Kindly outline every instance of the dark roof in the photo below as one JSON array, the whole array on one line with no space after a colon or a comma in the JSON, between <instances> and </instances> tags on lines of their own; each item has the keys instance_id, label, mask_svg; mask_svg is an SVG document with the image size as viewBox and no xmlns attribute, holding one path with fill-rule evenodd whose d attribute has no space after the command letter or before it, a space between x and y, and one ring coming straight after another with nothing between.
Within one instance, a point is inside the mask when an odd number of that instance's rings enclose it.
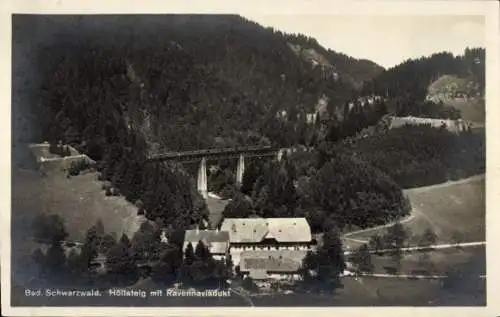
<instances>
[{"instance_id":1,"label":"dark roof","mask_svg":"<svg viewBox=\"0 0 500 317\"><path fill-rule=\"evenodd\" d=\"M298 271L302 264L302 262L308 252L304 250L273 250L271 251L243 251L240 256L240 267L241 271L247 271L264 270L268 272L294 272Z\"/></svg>"}]
</instances>

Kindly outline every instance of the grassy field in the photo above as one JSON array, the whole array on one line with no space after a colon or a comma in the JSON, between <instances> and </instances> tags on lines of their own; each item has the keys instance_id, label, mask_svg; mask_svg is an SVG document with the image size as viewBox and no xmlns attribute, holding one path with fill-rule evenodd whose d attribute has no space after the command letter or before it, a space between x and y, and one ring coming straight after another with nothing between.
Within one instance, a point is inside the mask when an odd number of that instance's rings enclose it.
<instances>
[{"instance_id":1,"label":"grassy field","mask_svg":"<svg viewBox=\"0 0 500 317\"><path fill-rule=\"evenodd\" d=\"M137 208L121 197L106 197L101 187L102 183L97 180L97 173L89 173L69 178L62 173L51 173L42 178L38 172L19 170L13 172L12 202L13 224L19 224L15 228L23 228L30 225L33 218L37 213L52 214L58 214L64 219L66 228L69 234L68 240L82 241L87 229L96 224L98 220L102 220L106 232L110 233L114 232L119 236L124 233L130 236L137 230L141 220L137 215Z\"/></svg>"},{"instance_id":2,"label":"grassy field","mask_svg":"<svg viewBox=\"0 0 500 317\"><path fill-rule=\"evenodd\" d=\"M467 121L470 121L476 123L485 123L485 106L484 101L476 100L471 100L465 101L458 99L445 100L444 104L455 108L461 111L462 118ZM434 95L445 92L447 90L447 86L453 85L456 87L451 89L453 91L457 90L466 91L468 82L467 78L462 78L452 75L443 75L428 86L428 95Z\"/></svg>"},{"instance_id":3,"label":"grassy field","mask_svg":"<svg viewBox=\"0 0 500 317\"><path fill-rule=\"evenodd\" d=\"M59 214L64 221L66 230L69 234L68 241L81 241L89 228L97 223L99 219L103 222L104 228L107 233L114 233L119 237L123 232L131 237L138 228L143 219L137 216L137 208L120 197L106 197L101 187L101 182L97 181L97 173L89 173L67 179L64 172L52 172L43 177L40 173L35 171L14 169L12 173L12 216L11 220L12 226L12 273L15 283L23 284L28 282L32 275L26 265L32 262L30 258L33 251L40 246L31 239L31 224L34 217L38 214Z\"/></svg>"},{"instance_id":4,"label":"grassy field","mask_svg":"<svg viewBox=\"0 0 500 317\"><path fill-rule=\"evenodd\" d=\"M401 264L400 274L410 274L417 270L424 270L431 275L444 275L458 265L466 265L476 260L478 264L473 271L469 270L469 273L479 276L486 275L486 254L484 245L475 247L446 249L431 251L427 252L430 259L430 267L428 262L422 265L421 259L423 252L414 252L404 254ZM394 265L390 257L386 255L382 256L372 255L372 262L374 265L374 273L387 273L385 267L390 267Z\"/></svg>"},{"instance_id":5,"label":"grassy field","mask_svg":"<svg viewBox=\"0 0 500 317\"><path fill-rule=\"evenodd\" d=\"M215 198L208 197L206 200L207 207L209 211L209 219L210 223L212 226L216 226L218 224L222 217L222 213L229 202L228 200L215 199Z\"/></svg>"},{"instance_id":6,"label":"grassy field","mask_svg":"<svg viewBox=\"0 0 500 317\"><path fill-rule=\"evenodd\" d=\"M485 185L484 178L480 177L475 177L468 180L406 190L405 193L409 198L412 204L414 218L404 224L411 235L409 242L410 245L416 245L420 236L427 228L431 228L436 234L438 238L436 243L451 243L455 242L453 235L458 231L462 236L464 242L468 242L485 241ZM387 230L383 229L366 231L355 234L349 236L349 238L366 241L373 235L377 233L382 233Z\"/></svg>"},{"instance_id":7,"label":"grassy field","mask_svg":"<svg viewBox=\"0 0 500 317\"><path fill-rule=\"evenodd\" d=\"M472 100L468 101L454 100L450 100L445 103L445 105L452 106L457 109L461 111L462 118L467 121L468 121L480 124L485 122L485 105L484 101L480 101Z\"/></svg>"}]
</instances>

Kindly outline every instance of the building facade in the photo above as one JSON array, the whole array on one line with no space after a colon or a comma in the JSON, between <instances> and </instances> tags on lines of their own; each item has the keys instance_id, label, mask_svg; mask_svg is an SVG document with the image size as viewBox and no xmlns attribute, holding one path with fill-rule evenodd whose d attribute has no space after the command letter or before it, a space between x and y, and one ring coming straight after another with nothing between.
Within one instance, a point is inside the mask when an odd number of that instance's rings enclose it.
<instances>
[{"instance_id":1,"label":"building facade","mask_svg":"<svg viewBox=\"0 0 500 317\"><path fill-rule=\"evenodd\" d=\"M229 248L229 233L225 231L213 230L202 230L197 229L193 230L186 230L184 238L183 249L184 253L187 247L190 243L196 251L196 247L200 241L206 246L207 246L210 253L214 259L218 260L222 260L226 259L228 254Z\"/></svg>"},{"instance_id":2,"label":"building facade","mask_svg":"<svg viewBox=\"0 0 500 317\"><path fill-rule=\"evenodd\" d=\"M226 231L229 235L229 250L234 266L240 265L241 255L247 258L258 253L258 258L269 256L274 257L277 251L301 251L304 256L309 251L315 250L316 242L312 237L310 227L305 218L251 218L247 219L233 218L225 218L221 226L221 231Z\"/></svg>"}]
</instances>

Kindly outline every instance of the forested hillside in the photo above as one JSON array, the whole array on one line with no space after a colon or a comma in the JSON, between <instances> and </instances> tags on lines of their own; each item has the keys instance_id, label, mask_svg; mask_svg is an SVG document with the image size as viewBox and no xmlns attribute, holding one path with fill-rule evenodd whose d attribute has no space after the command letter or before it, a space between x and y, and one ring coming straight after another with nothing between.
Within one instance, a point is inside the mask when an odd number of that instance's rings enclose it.
<instances>
[{"instance_id":1,"label":"forested hillside","mask_svg":"<svg viewBox=\"0 0 500 317\"><path fill-rule=\"evenodd\" d=\"M329 108L343 108L345 103L353 97L354 89L348 82L323 79L321 69L312 69L309 63L297 57L287 44L293 37L265 28L237 16L199 16L150 17L146 20L109 16L95 25L91 17L74 18L74 28L63 28L62 18L51 18L51 23L37 22L47 31L58 35L57 41L46 41L40 49L26 52L14 45L14 51L36 57L33 86L38 101L35 105L26 100L20 101L18 106L27 108L14 113L22 117L27 113L43 113L36 121L30 121L28 125L41 124L40 133L29 137L39 139L63 139L70 142L85 141L100 149L108 143L110 136L120 135L120 130L133 130L145 139L150 150L181 150L241 144L270 143L285 146L297 143L303 130L297 127L305 124L305 113L314 111L319 98L324 95L329 99ZM369 71L354 70L356 65L363 69L363 62L337 58L335 65L339 70L346 69L346 75L359 81L371 76ZM22 37L27 25L14 25L14 31ZM287 111L287 123L276 118L276 113ZM337 55L330 52L329 57Z\"/></svg>"},{"instance_id":2,"label":"forested hillside","mask_svg":"<svg viewBox=\"0 0 500 317\"><path fill-rule=\"evenodd\" d=\"M351 155L332 151L306 151L300 150L287 157L281 164L256 161L249 164L244 176L242 190L249 198L238 194L227 206L224 212L223 217L249 217L253 216L270 217L306 217L314 233L350 226L366 227L382 224L402 217L410 213L409 205L402 193L400 186L384 173L370 164Z\"/></svg>"},{"instance_id":3,"label":"forested hillside","mask_svg":"<svg viewBox=\"0 0 500 317\"><path fill-rule=\"evenodd\" d=\"M443 75L452 75L477 84L477 90L480 94L479 98L484 97L485 79L485 49L481 48L467 48L462 55L455 56L447 52L436 53L431 56L408 60L381 73L371 80L366 81L363 88L363 94L371 94L373 93L385 96L391 101L388 104L389 111L401 116L411 115L416 116L423 116L441 118L447 118L455 116L452 107L444 107L434 113L430 112L429 107L429 103L426 99L430 85Z\"/></svg>"},{"instance_id":4,"label":"forested hillside","mask_svg":"<svg viewBox=\"0 0 500 317\"><path fill-rule=\"evenodd\" d=\"M339 80L324 77L322 71L296 55L288 46L293 37L263 27L237 16L151 16L147 18L107 16L95 20L91 17L43 17L33 16L28 19L14 19L13 72L14 81L13 100L13 116L14 142L62 141L71 144L98 161L102 179L108 181L131 202L138 203L151 220L161 220L180 228L186 228L206 217L206 210L183 167L149 164L144 161L148 153L166 150L171 151L250 144L268 144L283 146L318 143L322 137L339 139L343 134L335 133L336 121L316 124L307 123L305 114L314 112L321 96L327 98L329 112L345 112L346 105L355 95L355 89L341 72ZM357 82L374 74L360 69L346 76L356 78L355 72L364 73ZM354 133L360 126L347 124L346 133ZM334 66L350 70L349 66L337 61ZM30 31L34 29L39 33L34 39ZM358 115L351 115L349 120L356 121ZM357 61L348 59L351 65L356 65ZM368 121L377 121L375 116Z\"/></svg>"},{"instance_id":5,"label":"forested hillside","mask_svg":"<svg viewBox=\"0 0 500 317\"><path fill-rule=\"evenodd\" d=\"M462 132L458 135L450 132L443 128L438 129L425 125L418 126L405 126L363 138L359 138L351 142L346 142L341 145L323 147L321 152L328 157L339 152L354 155L390 176L399 185L404 188L408 188L431 185L485 173L485 133Z\"/></svg>"}]
</instances>

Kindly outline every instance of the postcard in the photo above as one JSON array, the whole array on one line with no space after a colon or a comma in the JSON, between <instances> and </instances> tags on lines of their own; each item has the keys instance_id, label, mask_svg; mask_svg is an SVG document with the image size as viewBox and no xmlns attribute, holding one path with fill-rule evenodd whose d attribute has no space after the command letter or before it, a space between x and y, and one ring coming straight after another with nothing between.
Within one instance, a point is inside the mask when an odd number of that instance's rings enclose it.
<instances>
[{"instance_id":1,"label":"postcard","mask_svg":"<svg viewBox=\"0 0 500 317\"><path fill-rule=\"evenodd\" d=\"M337 315L420 315L435 314L495 316L500 310L495 300L498 258L495 246L499 230L496 209L500 183L498 160L498 69L499 3L482 1L344 2L312 1L264 2L104 2L27 1L7 4L2 14L5 64L3 144L5 151L2 227L2 310L6 316L141 315L210 316L298 314Z\"/></svg>"}]
</instances>

